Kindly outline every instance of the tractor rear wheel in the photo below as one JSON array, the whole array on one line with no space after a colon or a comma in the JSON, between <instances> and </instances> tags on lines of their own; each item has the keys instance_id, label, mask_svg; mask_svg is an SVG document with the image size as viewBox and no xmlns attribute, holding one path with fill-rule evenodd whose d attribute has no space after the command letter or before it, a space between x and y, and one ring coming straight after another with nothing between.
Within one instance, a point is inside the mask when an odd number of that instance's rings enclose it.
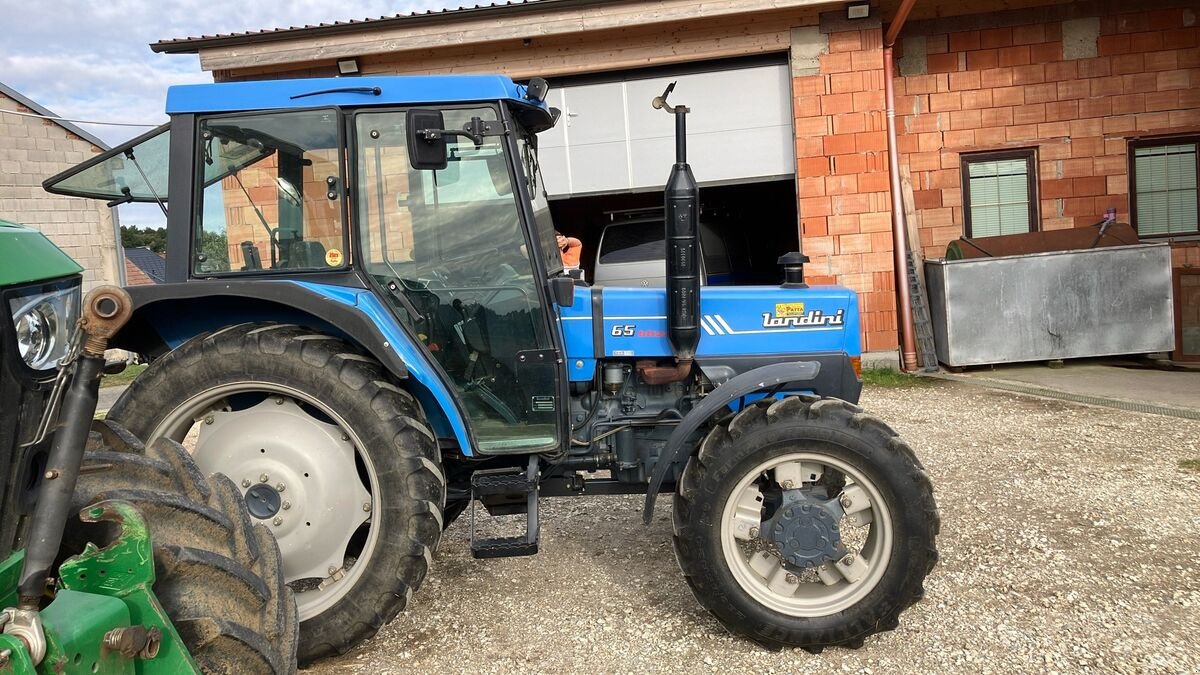
<instances>
[{"instance_id":1,"label":"tractor rear wheel","mask_svg":"<svg viewBox=\"0 0 1200 675\"><path fill-rule=\"evenodd\" d=\"M168 438L185 444L203 471L222 471L240 485L251 517L273 531L283 556L285 575L296 596L301 623L300 665L326 656L343 653L374 634L402 610L427 573L442 530L446 485L435 437L414 397L391 381L381 364L338 339L291 324L234 325L190 340L151 364L131 385L108 414L145 438Z\"/></svg>"},{"instance_id":2,"label":"tractor rear wheel","mask_svg":"<svg viewBox=\"0 0 1200 675\"><path fill-rule=\"evenodd\" d=\"M923 581L936 562L935 538L940 526L931 483L911 450L888 426L845 401L808 396L756 403L711 430L684 468L674 500L674 547L681 567L696 598L731 631L770 647L799 646L815 652L827 646L859 647L868 635L897 627L899 614L923 595Z\"/></svg>"},{"instance_id":3,"label":"tractor rear wheel","mask_svg":"<svg viewBox=\"0 0 1200 675\"><path fill-rule=\"evenodd\" d=\"M182 447L164 438L146 447L124 428L102 420L93 425L73 499L75 513L101 500L116 499L131 503L144 519L152 541L156 578L152 590L198 666L206 673L226 674L295 673L298 620L292 592L284 582L281 557L273 537L265 528L251 526L241 497L233 483L220 474L205 478ZM69 520L64 535L63 558L81 552L86 542L107 546L118 532L110 523L87 524L75 517Z\"/></svg>"}]
</instances>

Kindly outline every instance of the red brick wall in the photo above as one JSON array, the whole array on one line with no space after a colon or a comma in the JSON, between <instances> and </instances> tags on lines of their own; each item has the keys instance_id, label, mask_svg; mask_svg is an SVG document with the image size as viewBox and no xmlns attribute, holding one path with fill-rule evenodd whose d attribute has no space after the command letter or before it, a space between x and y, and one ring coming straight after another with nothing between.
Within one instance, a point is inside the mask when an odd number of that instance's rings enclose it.
<instances>
[{"instance_id":1,"label":"red brick wall","mask_svg":"<svg viewBox=\"0 0 1200 675\"><path fill-rule=\"evenodd\" d=\"M1173 8L1101 17L1096 58L1063 59L1062 23L1058 21L963 31L937 31L935 22L925 31L928 74L896 78L897 114L902 165L909 165L920 222L920 246L927 256L941 257L948 242L964 232L959 153L1010 148L1037 148L1040 228L1053 229L1090 226L1101 219L1106 208L1115 207L1121 222L1129 222L1126 141L1130 137L1200 130L1200 29L1191 10ZM1196 253L1178 253L1179 261Z\"/></svg>"},{"instance_id":2,"label":"red brick wall","mask_svg":"<svg viewBox=\"0 0 1200 675\"><path fill-rule=\"evenodd\" d=\"M828 52L820 56L820 73L793 78L799 211L804 252L812 258L805 275L813 283L838 283L858 291L865 350L895 349L897 345L897 323L893 269L883 86L882 33L876 28L828 33Z\"/></svg>"}]
</instances>

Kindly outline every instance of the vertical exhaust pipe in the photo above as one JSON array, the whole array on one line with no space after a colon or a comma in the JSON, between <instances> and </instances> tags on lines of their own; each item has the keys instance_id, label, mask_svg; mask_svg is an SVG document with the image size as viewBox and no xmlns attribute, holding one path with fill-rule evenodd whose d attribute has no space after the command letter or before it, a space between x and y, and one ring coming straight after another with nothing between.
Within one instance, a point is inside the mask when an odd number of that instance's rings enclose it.
<instances>
[{"instance_id":1,"label":"vertical exhaust pipe","mask_svg":"<svg viewBox=\"0 0 1200 675\"><path fill-rule=\"evenodd\" d=\"M678 362L681 367L685 364L690 368L699 340L699 300L698 187L686 158L686 116L691 110L684 105L669 105L666 100L676 85L673 81L660 96L652 101L654 109L661 109L675 116L676 148L676 159L665 187L666 283L668 311L668 336Z\"/></svg>"}]
</instances>

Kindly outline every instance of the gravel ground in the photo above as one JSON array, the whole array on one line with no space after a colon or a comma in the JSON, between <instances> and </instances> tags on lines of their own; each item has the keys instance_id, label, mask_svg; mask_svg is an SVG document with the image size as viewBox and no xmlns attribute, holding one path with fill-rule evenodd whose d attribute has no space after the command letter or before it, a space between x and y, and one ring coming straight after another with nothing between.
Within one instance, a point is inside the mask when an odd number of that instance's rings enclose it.
<instances>
[{"instance_id":1,"label":"gravel ground","mask_svg":"<svg viewBox=\"0 0 1200 675\"><path fill-rule=\"evenodd\" d=\"M680 575L671 550L669 499L661 500L652 527L642 527L638 496L543 501L542 553L532 558L477 561L470 558L465 517L448 529L430 576L407 611L353 653L317 664L309 673L478 672L1033 672L1200 672L1200 525L1200 475L1177 468L1179 459L1200 457L1200 423L1007 394L954 383L939 383L920 387L871 390L864 395L863 407L891 423L913 446L932 476L944 522L938 544L942 559L926 582L927 597L902 615L899 630L872 637L860 650L830 649L817 656L797 649L773 653L730 635L696 603Z\"/></svg>"}]
</instances>

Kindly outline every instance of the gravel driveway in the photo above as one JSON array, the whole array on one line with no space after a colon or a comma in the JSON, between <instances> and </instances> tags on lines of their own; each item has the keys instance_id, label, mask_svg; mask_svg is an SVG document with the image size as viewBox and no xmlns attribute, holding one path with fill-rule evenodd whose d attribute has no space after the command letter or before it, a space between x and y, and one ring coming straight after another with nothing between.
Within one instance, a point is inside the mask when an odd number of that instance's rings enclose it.
<instances>
[{"instance_id":1,"label":"gravel driveway","mask_svg":"<svg viewBox=\"0 0 1200 675\"><path fill-rule=\"evenodd\" d=\"M466 517L448 529L431 574L407 611L357 651L316 665L310 673L477 672L1013 672L1197 672L1200 660L1200 475L1177 468L1179 459L1200 457L1200 423L1013 395L952 383L937 383L919 387L869 390L862 405L891 424L913 445L932 476L942 514L941 561L927 581L927 597L902 615L900 629L870 638L861 650L829 649L819 656L796 650L772 653L728 634L696 604L680 575L670 547L669 499L662 500L651 528L641 526L639 496L543 501L542 553L535 557L481 561L470 559Z\"/></svg>"}]
</instances>

